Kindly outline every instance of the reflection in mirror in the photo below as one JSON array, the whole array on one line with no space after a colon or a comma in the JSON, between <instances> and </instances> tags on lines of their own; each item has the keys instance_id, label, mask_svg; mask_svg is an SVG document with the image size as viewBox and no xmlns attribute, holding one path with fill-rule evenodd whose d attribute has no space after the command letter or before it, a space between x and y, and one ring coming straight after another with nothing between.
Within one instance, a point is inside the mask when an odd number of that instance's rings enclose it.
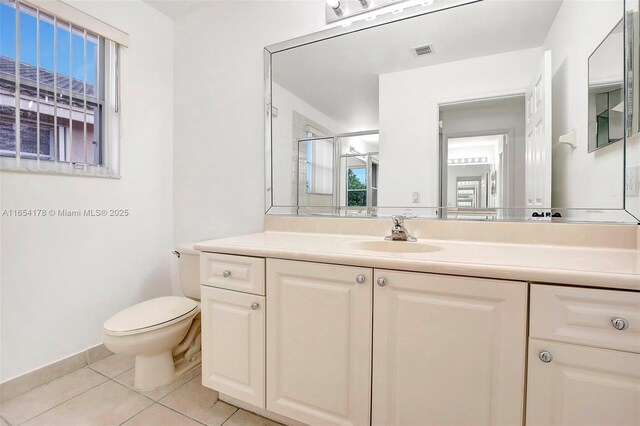
<instances>
[{"instance_id":1,"label":"reflection in mirror","mask_svg":"<svg viewBox=\"0 0 640 426\"><path fill-rule=\"evenodd\" d=\"M623 90L624 80L624 56L623 21L621 20L593 53L589 58L589 139L588 148L590 152L624 139L625 119Z\"/></svg>"},{"instance_id":2,"label":"reflection in mirror","mask_svg":"<svg viewBox=\"0 0 640 426\"><path fill-rule=\"evenodd\" d=\"M512 96L487 100L443 105L439 107L442 147L441 181L443 185L441 192L441 205L446 207L446 217L468 216L490 218L502 218L505 208L522 208L526 205L525 194L525 138L526 118L525 96ZM464 188L465 180L478 182L477 188ZM478 178L474 180L466 178Z\"/></svg>"},{"instance_id":3,"label":"reflection in mirror","mask_svg":"<svg viewBox=\"0 0 640 426\"><path fill-rule=\"evenodd\" d=\"M624 143L612 143L624 138L625 116L619 112L625 95L619 88L624 65L622 32L623 0L512 0L484 0L339 35L283 44L267 48L271 114L268 152L271 156L268 197L273 207L292 207L286 212L358 215L414 214L429 217L507 219L539 218L545 220L561 212L563 220L616 220L624 214Z\"/></svg>"}]
</instances>

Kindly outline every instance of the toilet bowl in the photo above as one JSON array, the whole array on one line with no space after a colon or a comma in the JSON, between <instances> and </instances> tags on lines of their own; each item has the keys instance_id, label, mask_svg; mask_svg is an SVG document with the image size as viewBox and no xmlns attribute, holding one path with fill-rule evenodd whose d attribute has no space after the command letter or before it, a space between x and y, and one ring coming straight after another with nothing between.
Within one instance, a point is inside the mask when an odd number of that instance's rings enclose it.
<instances>
[{"instance_id":1,"label":"toilet bowl","mask_svg":"<svg viewBox=\"0 0 640 426\"><path fill-rule=\"evenodd\" d=\"M151 299L127 308L115 314L103 324L103 343L113 353L135 357L135 378L134 387L139 390L148 390L167 385L199 365L201 361L200 348L200 310L199 306L198 253L189 246L179 246L178 250L181 287L186 297L168 296Z\"/></svg>"}]
</instances>

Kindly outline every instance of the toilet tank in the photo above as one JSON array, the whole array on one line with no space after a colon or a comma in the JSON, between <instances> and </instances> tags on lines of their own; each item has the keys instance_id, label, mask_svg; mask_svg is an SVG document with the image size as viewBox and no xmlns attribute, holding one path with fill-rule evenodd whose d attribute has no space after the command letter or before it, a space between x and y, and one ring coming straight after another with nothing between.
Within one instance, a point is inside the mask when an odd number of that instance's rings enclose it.
<instances>
[{"instance_id":1,"label":"toilet tank","mask_svg":"<svg viewBox=\"0 0 640 426\"><path fill-rule=\"evenodd\" d=\"M199 252L193 249L193 244L177 244L176 250L180 255L178 259L179 279L181 288L184 296L197 300L201 300L200 299L199 259Z\"/></svg>"}]
</instances>

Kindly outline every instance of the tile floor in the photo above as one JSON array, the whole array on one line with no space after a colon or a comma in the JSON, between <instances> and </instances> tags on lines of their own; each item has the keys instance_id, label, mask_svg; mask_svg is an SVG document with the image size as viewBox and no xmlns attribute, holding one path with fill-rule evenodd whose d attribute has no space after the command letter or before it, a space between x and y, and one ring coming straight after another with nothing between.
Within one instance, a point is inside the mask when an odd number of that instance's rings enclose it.
<instances>
[{"instance_id":1,"label":"tile floor","mask_svg":"<svg viewBox=\"0 0 640 426\"><path fill-rule=\"evenodd\" d=\"M198 425L219 426L278 426L274 422L220 401L216 392L201 385L200 368L194 370L167 387L147 392L133 391L133 358L116 355L112 355L99 361L0 404L0 426L10 425L83 426L106 425L147 426L194 426Z\"/></svg>"}]
</instances>

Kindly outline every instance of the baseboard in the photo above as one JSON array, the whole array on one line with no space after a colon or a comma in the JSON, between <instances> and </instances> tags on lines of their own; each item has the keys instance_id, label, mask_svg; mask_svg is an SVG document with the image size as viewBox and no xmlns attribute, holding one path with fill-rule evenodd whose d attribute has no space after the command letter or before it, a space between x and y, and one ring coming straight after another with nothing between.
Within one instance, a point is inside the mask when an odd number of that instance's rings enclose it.
<instances>
[{"instance_id":1,"label":"baseboard","mask_svg":"<svg viewBox=\"0 0 640 426\"><path fill-rule=\"evenodd\" d=\"M102 359L112 354L103 344L99 344L84 351L25 374L21 376L8 380L0 384L0 402L5 401L70 373Z\"/></svg>"},{"instance_id":2,"label":"baseboard","mask_svg":"<svg viewBox=\"0 0 640 426\"><path fill-rule=\"evenodd\" d=\"M308 426L305 424L297 421L285 416L257 407L234 398L223 394L219 394L219 399L225 402L245 410L274 421L289 426Z\"/></svg>"}]
</instances>

